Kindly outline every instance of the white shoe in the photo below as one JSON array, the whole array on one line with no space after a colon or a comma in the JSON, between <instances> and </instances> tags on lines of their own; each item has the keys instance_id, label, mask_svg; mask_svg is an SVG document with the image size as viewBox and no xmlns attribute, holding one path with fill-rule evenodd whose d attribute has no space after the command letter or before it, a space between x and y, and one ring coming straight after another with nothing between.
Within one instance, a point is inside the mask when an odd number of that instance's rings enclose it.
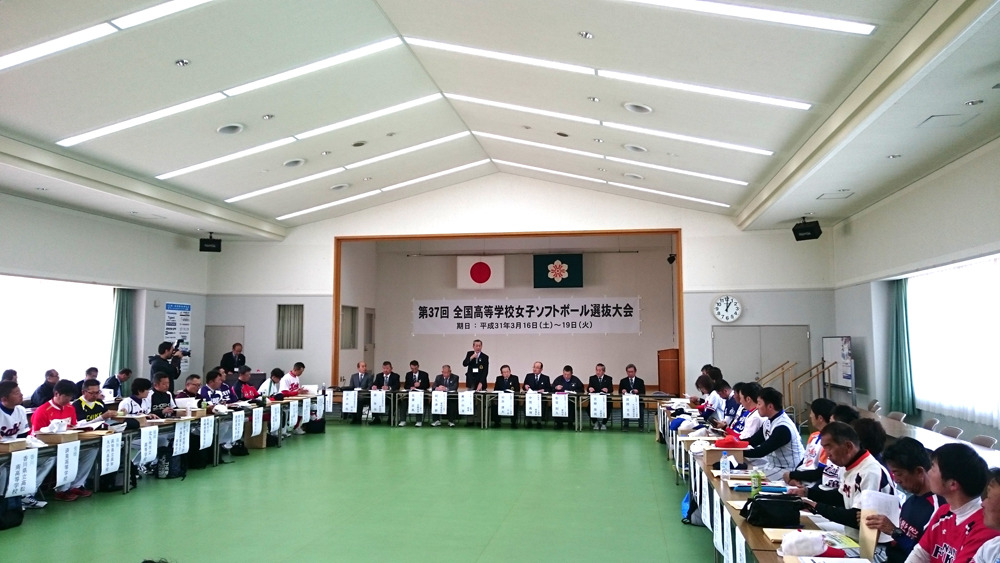
<instances>
[{"instance_id":1,"label":"white shoe","mask_svg":"<svg viewBox=\"0 0 1000 563\"><path fill-rule=\"evenodd\" d=\"M406 421L401 421L398 425L398 427L405 427L406 425Z\"/></svg>"},{"instance_id":2,"label":"white shoe","mask_svg":"<svg viewBox=\"0 0 1000 563\"><path fill-rule=\"evenodd\" d=\"M292 432L292 434L299 435L303 435L306 433L300 428L295 428Z\"/></svg>"},{"instance_id":3,"label":"white shoe","mask_svg":"<svg viewBox=\"0 0 1000 563\"><path fill-rule=\"evenodd\" d=\"M39 500L33 495L23 496L21 502L23 510L32 509L41 509L48 505L46 501Z\"/></svg>"},{"instance_id":4,"label":"white shoe","mask_svg":"<svg viewBox=\"0 0 1000 563\"><path fill-rule=\"evenodd\" d=\"M599 430L599 423L595 423L597 422L593 423L592 430Z\"/></svg>"},{"instance_id":5,"label":"white shoe","mask_svg":"<svg viewBox=\"0 0 1000 563\"><path fill-rule=\"evenodd\" d=\"M449 428L450 427L455 427L455 423L450 421L448 423Z\"/></svg>"},{"instance_id":6,"label":"white shoe","mask_svg":"<svg viewBox=\"0 0 1000 563\"><path fill-rule=\"evenodd\" d=\"M606 431L607 429L606 425L603 423L601 423L600 426L600 430L602 431Z\"/></svg>"},{"instance_id":7,"label":"white shoe","mask_svg":"<svg viewBox=\"0 0 1000 563\"><path fill-rule=\"evenodd\" d=\"M436 427L440 426L441 424L441 422L439 421L433 421L431 425L431 426Z\"/></svg>"},{"instance_id":8,"label":"white shoe","mask_svg":"<svg viewBox=\"0 0 1000 563\"><path fill-rule=\"evenodd\" d=\"M415 423L416 428L417 427L421 427L422 426L422 422L419 421Z\"/></svg>"}]
</instances>

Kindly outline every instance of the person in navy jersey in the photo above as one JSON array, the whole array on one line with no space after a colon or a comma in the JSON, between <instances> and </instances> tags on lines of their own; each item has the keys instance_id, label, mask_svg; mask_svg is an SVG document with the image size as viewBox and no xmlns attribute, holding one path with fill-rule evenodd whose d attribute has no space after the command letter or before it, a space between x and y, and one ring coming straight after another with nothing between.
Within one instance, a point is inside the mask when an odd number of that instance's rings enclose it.
<instances>
[{"instance_id":1,"label":"person in navy jersey","mask_svg":"<svg viewBox=\"0 0 1000 563\"><path fill-rule=\"evenodd\" d=\"M224 382L222 373L218 369L208 370L205 376L205 383L201 388L199 392L200 397L211 405L228 404L236 402L238 399L230 386Z\"/></svg>"},{"instance_id":2,"label":"person in navy jersey","mask_svg":"<svg viewBox=\"0 0 1000 563\"><path fill-rule=\"evenodd\" d=\"M944 499L931 491L928 473L931 467L931 459L923 444L913 438L903 437L887 448L884 453L883 460L888 467L896 484L910 495L902 505L898 526L894 525L885 515L869 515L863 523L869 528L876 529L892 538L891 542L885 546L887 563L903 563L919 541L931 516L945 503Z\"/></svg>"}]
</instances>

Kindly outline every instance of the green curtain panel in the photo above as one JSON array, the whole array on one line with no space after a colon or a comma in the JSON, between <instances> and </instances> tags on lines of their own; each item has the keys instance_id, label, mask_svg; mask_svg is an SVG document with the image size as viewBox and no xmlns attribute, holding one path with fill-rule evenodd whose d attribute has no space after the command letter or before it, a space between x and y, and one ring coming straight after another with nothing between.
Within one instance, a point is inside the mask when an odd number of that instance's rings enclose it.
<instances>
[{"instance_id":1,"label":"green curtain panel","mask_svg":"<svg viewBox=\"0 0 1000 563\"><path fill-rule=\"evenodd\" d=\"M889 400L890 410L903 412L909 415L916 415L915 399L911 367L907 302L907 279L892 281L893 296L891 334L890 338L891 346L889 381Z\"/></svg>"},{"instance_id":2,"label":"green curtain panel","mask_svg":"<svg viewBox=\"0 0 1000 563\"><path fill-rule=\"evenodd\" d=\"M112 346L111 351L109 376L117 374L119 370L128 367L133 370L133 377L139 376L142 372L141 366L130 366L133 357L132 340L133 329L132 324L135 290L122 288L114 288L115 313ZM122 385L122 397L130 395L131 378Z\"/></svg>"}]
</instances>

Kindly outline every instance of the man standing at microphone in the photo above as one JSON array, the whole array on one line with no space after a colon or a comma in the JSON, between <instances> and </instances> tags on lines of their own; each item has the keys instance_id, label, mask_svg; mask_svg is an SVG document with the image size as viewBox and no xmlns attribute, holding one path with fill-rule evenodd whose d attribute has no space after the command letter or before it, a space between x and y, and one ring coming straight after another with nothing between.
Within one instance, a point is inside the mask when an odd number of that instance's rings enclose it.
<instances>
[{"instance_id":1,"label":"man standing at microphone","mask_svg":"<svg viewBox=\"0 0 1000 563\"><path fill-rule=\"evenodd\" d=\"M473 341L473 350L468 351L462 365L466 367L466 389L474 391L485 391L487 388L487 381L489 366L489 357L481 351L483 344L481 340L477 339ZM471 418L467 420L466 426L471 426L474 424Z\"/></svg>"}]
</instances>

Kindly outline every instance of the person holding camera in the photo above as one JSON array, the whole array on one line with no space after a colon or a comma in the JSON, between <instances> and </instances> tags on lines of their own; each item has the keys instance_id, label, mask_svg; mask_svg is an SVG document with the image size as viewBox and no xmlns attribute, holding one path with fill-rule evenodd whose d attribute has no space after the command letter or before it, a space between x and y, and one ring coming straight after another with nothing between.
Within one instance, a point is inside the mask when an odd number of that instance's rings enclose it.
<instances>
[{"instance_id":1,"label":"person holding camera","mask_svg":"<svg viewBox=\"0 0 1000 563\"><path fill-rule=\"evenodd\" d=\"M158 355L149 357L150 369L150 379L152 380L156 373L164 373L168 375L170 380L169 392L174 393L174 382L180 375L179 362L182 355L182 351L174 347L173 343L166 341L158 345Z\"/></svg>"}]
</instances>

